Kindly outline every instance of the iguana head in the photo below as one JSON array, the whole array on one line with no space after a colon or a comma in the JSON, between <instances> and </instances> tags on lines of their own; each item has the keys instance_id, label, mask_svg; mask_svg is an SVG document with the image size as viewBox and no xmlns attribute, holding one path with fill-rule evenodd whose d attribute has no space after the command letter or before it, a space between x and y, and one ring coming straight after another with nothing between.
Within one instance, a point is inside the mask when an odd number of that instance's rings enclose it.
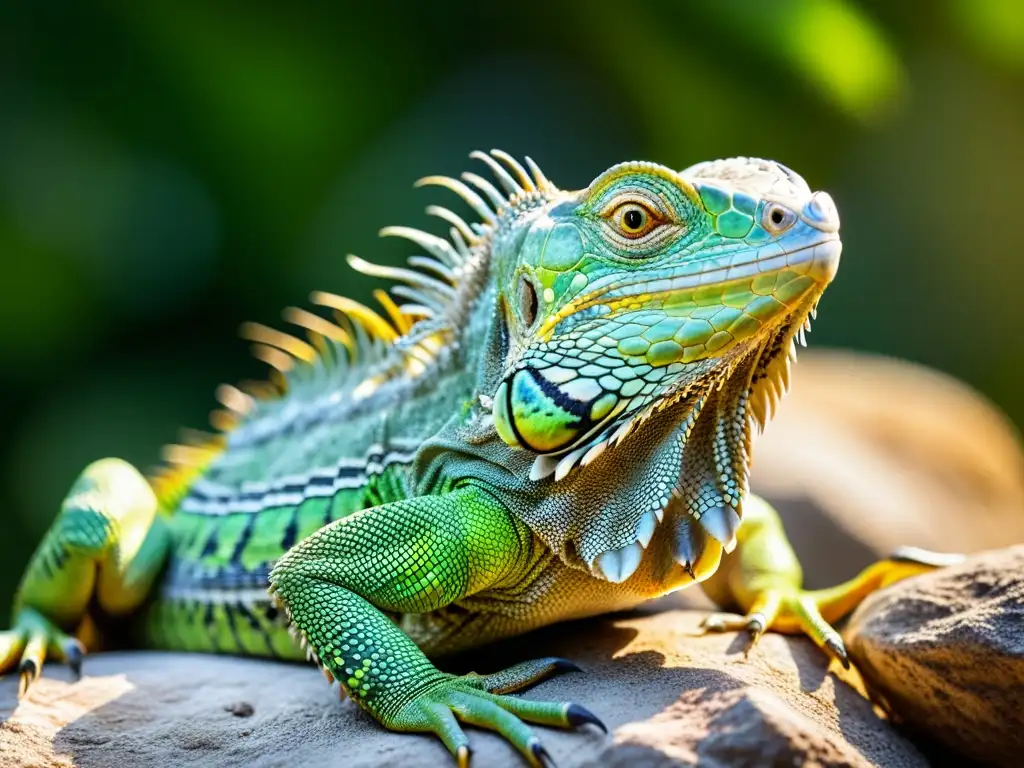
<instances>
[{"instance_id":1,"label":"iguana head","mask_svg":"<svg viewBox=\"0 0 1024 768\"><path fill-rule=\"evenodd\" d=\"M741 158L699 164L680 172L646 162L615 165L578 193L553 190L516 200L494 226L492 263L508 345L499 384L493 394L492 416L498 434L507 445L536 455L530 478L536 482L561 482L632 440L666 439L666 451L678 452L679 474L652 503L651 518L618 521L645 547L672 494L727 550L732 544L746 487L751 426L765 422L788 381L788 363L823 290L835 275L841 253L838 213L828 193L812 192L800 176L772 161ZM614 559L596 570L615 581L631 570ZM656 430L659 437L637 437L642 424L670 420L673 428ZM591 568L603 553L592 548L580 553Z\"/></svg>"},{"instance_id":2,"label":"iguana head","mask_svg":"<svg viewBox=\"0 0 1024 768\"><path fill-rule=\"evenodd\" d=\"M601 174L587 189L558 198L519 228L514 258L508 258L501 281L504 312L511 341L506 373L494 397L494 422L504 442L546 456L565 456L585 448L594 450L618 430L655 407L682 396L691 386L723 382L735 371L737 362L758 351L785 330L796 333L837 269L841 247L836 209L826 192L811 193L802 178L775 163L739 159L699 165L680 173L648 163L623 163Z\"/></svg>"}]
</instances>

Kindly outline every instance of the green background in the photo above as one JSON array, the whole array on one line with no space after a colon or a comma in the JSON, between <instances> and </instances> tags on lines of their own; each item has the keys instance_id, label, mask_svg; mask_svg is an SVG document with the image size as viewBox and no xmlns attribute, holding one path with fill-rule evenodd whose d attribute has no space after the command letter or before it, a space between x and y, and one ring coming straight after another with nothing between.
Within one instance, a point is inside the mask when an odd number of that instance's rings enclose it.
<instances>
[{"instance_id":1,"label":"green background","mask_svg":"<svg viewBox=\"0 0 1024 768\"><path fill-rule=\"evenodd\" d=\"M1024 424L1024 400L1019 395L1024 325L1024 199L1024 4L1002 0L871 2L804 0L617 3L595 1L360 3L111 2L5 2L0 21L0 611L26 560L78 470L94 458L116 454L147 468L181 425L204 427L214 384L262 374L234 332L245 318L274 323L282 306L302 303L315 287L365 298L373 283L347 270L346 252L393 264L411 252L398 240L377 241L376 230L390 223L434 227L421 210L431 202L452 203L444 190L413 190L411 182L424 174L466 171L470 149L495 147L532 156L558 185L577 189L615 161L648 158L680 169L699 160L741 154L778 158L833 195L842 213L845 248L839 279L826 296L811 341L905 356L963 377Z\"/></svg>"}]
</instances>

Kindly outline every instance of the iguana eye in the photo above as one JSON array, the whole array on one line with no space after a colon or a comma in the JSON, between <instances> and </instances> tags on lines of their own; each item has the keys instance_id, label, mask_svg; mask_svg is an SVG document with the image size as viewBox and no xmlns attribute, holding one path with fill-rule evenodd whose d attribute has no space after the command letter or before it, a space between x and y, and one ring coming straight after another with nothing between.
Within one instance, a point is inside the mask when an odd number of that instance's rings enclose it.
<instances>
[{"instance_id":1,"label":"iguana eye","mask_svg":"<svg viewBox=\"0 0 1024 768\"><path fill-rule=\"evenodd\" d=\"M654 213L644 206L630 201L617 207L609 218L622 235L633 240L644 236L659 224L660 220Z\"/></svg>"}]
</instances>

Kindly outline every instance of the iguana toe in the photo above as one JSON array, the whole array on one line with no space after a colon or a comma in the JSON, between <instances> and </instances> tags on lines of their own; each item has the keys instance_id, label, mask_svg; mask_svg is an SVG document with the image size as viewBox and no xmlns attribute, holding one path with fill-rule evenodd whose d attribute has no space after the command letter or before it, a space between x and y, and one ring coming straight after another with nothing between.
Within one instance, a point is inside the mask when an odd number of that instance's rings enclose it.
<instances>
[{"instance_id":1,"label":"iguana toe","mask_svg":"<svg viewBox=\"0 0 1024 768\"><path fill-rule=\"evenodd\" d=\"M84 646L76 639L68 635L39 613L29 608L23 608L18 612L13 629L0 633L0 675L16 669L19 676L18 697L25 696L35 681L39 678L45 661L52 659L68 663L76 679L80 677L82 660L85 653Z\"/></svg>"},{"instance_id":2,"label":"iguana toe","mask_svg":"<svg viewBox=\"0 0 1024 768\"><path fill-rule=\"evenodd\" d=\"M490 693L499 694L517 692L531 687L553 676L570 672L583 672L578 665L568 659L557 657L546 657L522 662L497 673L479 676L479 682L482 688Z\"/></svg>"}]
</instances>

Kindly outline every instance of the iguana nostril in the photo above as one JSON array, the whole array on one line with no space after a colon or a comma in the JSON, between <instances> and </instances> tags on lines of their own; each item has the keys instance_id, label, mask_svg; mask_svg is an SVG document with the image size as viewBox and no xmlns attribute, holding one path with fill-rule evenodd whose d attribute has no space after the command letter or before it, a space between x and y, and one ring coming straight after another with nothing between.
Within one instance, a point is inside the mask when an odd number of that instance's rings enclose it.
<instances>
[{"instance_id":1,"label":"iguana nostril","mask_svg":"<svg viewBox=\"0 0 1024 768\"><path fill-rule=\"evenodd\" d=\"M804 220L824 232L835 232L839 230L839 218L836 206L830 195L824 192L816 192L807 203L803 212Z\"/></svg>"},{"instance_id":2,"label":"iguana nostril","mask_svg":"<svg viewBox=\"0 0 1024 768\"><path fill-rule=\"evenodd\" d=\"M539 309L539 302L536 290L531 280L525 274L520 276L519 285L519 312L524 325L524 330L528 330L532 329L536 321Z\"/></svg>"}]
</instances>

